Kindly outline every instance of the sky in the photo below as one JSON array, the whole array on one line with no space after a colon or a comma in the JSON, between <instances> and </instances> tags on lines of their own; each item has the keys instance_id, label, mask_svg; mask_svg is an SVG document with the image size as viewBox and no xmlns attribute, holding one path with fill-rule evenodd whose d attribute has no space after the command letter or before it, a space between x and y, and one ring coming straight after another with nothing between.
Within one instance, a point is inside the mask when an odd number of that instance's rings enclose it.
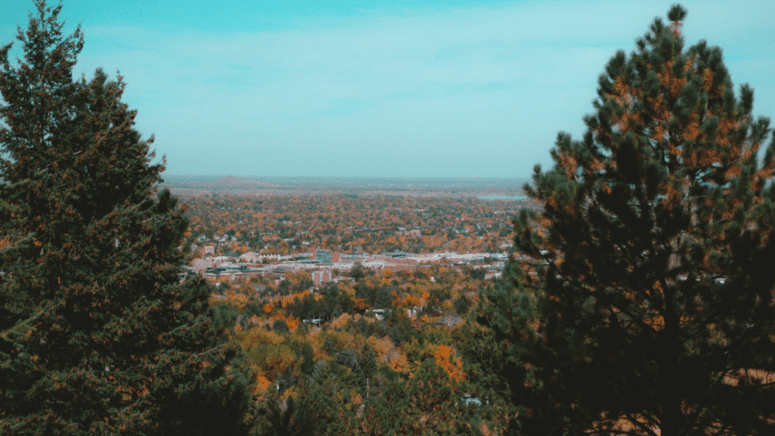
<instances>
[{"instance_id":1,"label":"sky","mask_svg":"<svg viewBox=\"0 0 775 436\"><path fill-rule=\"evenodd\" d=\"M156 154L166 156L168 175L206 175L324 177L528 177L536 164L551 167L550 151L560 130L579 138L585 129L581 117L591 112L599 74L618 49L630 52L656 16L664 18L673 1L573 1L395 0L387 1L347 0L326 1L270 0L64 0L62 12L70 32L80 22L86 38L75 72L91 77L98 66L114 76L119 70L127 85L123 100L138 111L135 127L145 138L154 134ZM682 1L689 14L682 29L688 46L703 39L724 49L725 62L735 85L749 83L755 90L754 113L775 117L775 1ZM25 28L32 0L0 0L0 45L13 41L18 24Z\"/></svg>"}]
</instances>

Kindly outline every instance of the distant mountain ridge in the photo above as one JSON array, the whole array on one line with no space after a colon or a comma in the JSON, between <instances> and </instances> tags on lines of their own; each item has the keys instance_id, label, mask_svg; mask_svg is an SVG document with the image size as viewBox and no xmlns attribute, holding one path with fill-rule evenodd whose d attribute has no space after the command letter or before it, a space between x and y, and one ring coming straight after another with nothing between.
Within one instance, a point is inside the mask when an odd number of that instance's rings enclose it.
<instances>
[{"instance_id":1,"label":"distant mountain ridge","mask_svg":"<svg viewBox=\"0 0 775 436\"><path fill-rule=\"evenodd\" d=\"M203 182L198 185L205 187L210 186L224 188L249 187L264 186L262 187L277 186L276 184L267 183L254 180L246 180L242 179L232 176L226 176L219 179L212 181Z\"/></svg>"}]
</instances>

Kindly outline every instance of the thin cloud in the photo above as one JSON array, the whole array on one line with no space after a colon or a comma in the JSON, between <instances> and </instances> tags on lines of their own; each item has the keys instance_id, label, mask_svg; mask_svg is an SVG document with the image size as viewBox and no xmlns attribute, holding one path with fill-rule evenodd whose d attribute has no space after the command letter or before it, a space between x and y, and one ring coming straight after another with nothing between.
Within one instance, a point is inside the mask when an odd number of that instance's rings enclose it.
<instances>
[{"instance_id":1,"label":"thin cloud","mask_svg":"<svg viewBox=\"0 0 775 436\"><path fill-rule=\"evenodd\" d=\"M360 10L356 15L276 20L270 29L261 29L262 21L256 21L255 30L216 31L179 25L162 26L137 23L85 26L87 44L78 66L89 75L99 65L109 72L120 69L129 84L125 98L139 112L138 126L145 135L156 132L158 152L168 154L169 172L272 175L523 176L538 162L548 165L551 146L558 130L582 133L581 116L590 111L598 76L617 49L633 50L635 38L645 33L654 16L664 16L671 3L598 1L500 4L488 7ZM770 115L775 110L772 79L773 46L767 17L775 15L772 5L684 2L690 12L684 30L688 44L700 38L724 47L733 80L750 83L757 91L756 111Z\"/></svg>"}]
</instances>

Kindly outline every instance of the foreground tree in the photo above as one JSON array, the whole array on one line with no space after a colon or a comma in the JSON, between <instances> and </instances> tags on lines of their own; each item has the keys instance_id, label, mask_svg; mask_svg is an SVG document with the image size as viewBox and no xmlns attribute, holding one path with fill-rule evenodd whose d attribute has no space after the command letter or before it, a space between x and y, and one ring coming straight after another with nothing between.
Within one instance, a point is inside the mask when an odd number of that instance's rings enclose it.
<instances>
[{"instance_id":1,"label":"foreground tree","mask_svg":"<svg viewBox=\"0 0 775 436\"><path fill-rule=\"evenodd\" d=\"M529 194L545 205L542 214L523 212L515 221L515 248L526 256L513 271L515 287L495 287L487 296L478 320L507 342L511 368L502 376L521 409L514 426L524 434L742 435L772 433L775 422L775 347L774 267L775 251L775 192L772 187L774 142L759 153L770 132L768 119L752 117L753 90L744 84L737 98L719 48L701 42L685 50L680 30L686 11L676 4L669 12L670 25L656 19L631 55L620 52L612 58L600 80L594 114L585 117L587 131L580 142L561 132L552 153L555 165L548 173L537 168Z\"/></svg>"},{"instance_id":2,"label":"foreground tree","mask_svg":"<svg viewBox=\"0 0 775 436\"><path fill-rule=\"evenodd\" d=\"M63 36L58 7L53 9L38 0L27 31L18 30L24 56L15 67L8 59L10 44L0 49L0 89L5 104L0 109L0 171L3 181L0 190L3 247L0 257L0 434L113 434L121 432L151 434L193 434L237 432L241 428L242 390L225 368L230 350L210 330L207 285L195 280L180 284L179 276L185 255L175 249L187 228L182 209L167 191L154 195L163 165L150 165L149 140L143 140L133 128L135 113L120 101L124 86L121 78L111 83L99 69L92 81L72 80L72 70L84 41L79 27L71 36Z\"/></svg>"}]
</instances>

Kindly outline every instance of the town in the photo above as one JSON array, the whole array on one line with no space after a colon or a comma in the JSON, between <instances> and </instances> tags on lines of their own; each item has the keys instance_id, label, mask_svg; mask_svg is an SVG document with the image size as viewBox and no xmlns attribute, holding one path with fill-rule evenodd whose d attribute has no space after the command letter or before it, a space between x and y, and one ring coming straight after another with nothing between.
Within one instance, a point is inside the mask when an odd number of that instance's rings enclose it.
<instances>
[{"instance_id":1,"label":"town","mask_svg":"<svg viewBox=\"0 0 775 436\"><path fill-rule=\"evenodd\" d=\"M427 268L436 263L443 263L460 268L467 266L485 271L485 279L500 278L508 253L472 253L460 254L452 252L413 254L404 252L397 252L374 255L360 254L344 254L327 250L314 250L316 251L292 255L263 254L250 252L237 256L219 256L194 259L186 269L191 273L200 275L217 284L227 279L231 282L257 275L275 277L279 281L283 280L286 273L303 271L310 272L315 287L324 283L338 280L341 273L348 273L355 267L381 270L386 268L394 271ZM205 246L205 254L212 254L214 246Z\"/></svg>"},{"instance_id":2,"label":"town","mask_svg":"<svg viewBox=\"0 0 775 436\"><path fill-rule=\"evenodd\" d=\"M327 282L346 280L354 267L371 270L412 271L440 263L454 268L480 270L485 280L500 277L511 246L509 217L520 209L534 207L530 201L484 200L472 196L460 198L374 195L366 196L329 194L323 195L268 195L254 196L227 194L187 197L192 230L187 239L192 258L186 269L188 274L201 276L214 283L242 281L258 275L265 281L282 281L287 273L308 272L316 288Z\"/></svg>"}]
</instances>

